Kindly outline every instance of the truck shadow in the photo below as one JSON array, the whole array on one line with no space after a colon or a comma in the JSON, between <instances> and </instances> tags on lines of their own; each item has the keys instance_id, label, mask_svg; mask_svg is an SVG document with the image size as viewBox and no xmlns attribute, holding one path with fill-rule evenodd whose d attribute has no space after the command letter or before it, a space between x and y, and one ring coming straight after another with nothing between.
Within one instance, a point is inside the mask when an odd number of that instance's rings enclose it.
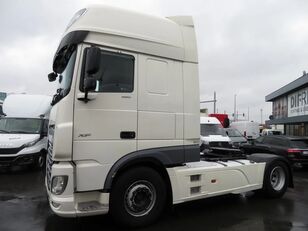
<instances>
[{"instance_id":1,"label":"truck shadow","mask_svg":"<svg viewBox=\"0 0 308 231\"><path fill-rule=\"evenodd\" d=\"M292 229L293 225L291 221L287 220L276 220L282 214L292 214L294 209L294 201L287 199L283 199L263 201L265 199L251 193L247 195L226 195L214 198L210 198L202 200L190 202L175 206L164 213L157 223L147 227L137 229L151 231L158 230L162 231L179 230L215 230L262 230L266 231L275 230L275 226L285 231ZM73 219L61 218L55 215L51 215L46 222L45 231L66 230L66 231L111 230L127 230L129 229L119 227L114 223L109 215L101 216L78 218Z\"/></svg>"}]
</instances>

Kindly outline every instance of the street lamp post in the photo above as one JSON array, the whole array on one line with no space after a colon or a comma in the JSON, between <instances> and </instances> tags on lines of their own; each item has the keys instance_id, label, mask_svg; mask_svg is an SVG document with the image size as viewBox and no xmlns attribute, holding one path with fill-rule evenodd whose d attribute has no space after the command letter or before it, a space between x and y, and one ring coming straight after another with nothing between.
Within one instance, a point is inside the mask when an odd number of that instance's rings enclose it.
<instances>
[{"instance_id":1,"label":"street lamp post","mask_svg":"<svg viewBox=\"0 0 308 231\"><path fill-rule=\"evenodd\" d=\"M237 96L235 93L234 98L234 115L233 118L235 122L237 119L236 105L236 96Z\"/></svg>"}]
</instances>

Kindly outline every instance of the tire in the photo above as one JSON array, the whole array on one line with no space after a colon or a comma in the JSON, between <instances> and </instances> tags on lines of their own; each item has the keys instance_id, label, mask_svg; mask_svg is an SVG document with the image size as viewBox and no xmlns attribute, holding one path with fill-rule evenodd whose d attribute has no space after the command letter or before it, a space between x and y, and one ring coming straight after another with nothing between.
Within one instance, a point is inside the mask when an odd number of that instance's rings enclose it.
<instances>
[{"instance_id":1,"label":"tire","mask_svg":"<svg viewBox=\"0 0 308 231\"><path fill-rule=\"evenodd\" d=\"M31 167L33 168L31 169L37 170L41 170L43 167L44 169L44 167L46 163L46 154L42 152L43 153L41 153L34 158L34 161Z\"/></svg>"},{"instance_id":2,"label":"tire","mask_svg":"<svg viewBox=\"0 0 308 231\"><path fill-rule=\"evenodd\" d=\"M110 207L110 213L115 222L122 226L131 227L139 227L149 225L158 219L165 207L166 201L166 185L159 173L152 169L147 167L137 167L126 171L117 178L111 190Z\"/></svg>"},{"instance_id":3,"label":"tire","mask_svg":"<svg viewBox=\"0 0 308 231\"><path fill-rule=\"evenodd\" d=\"M275 161L268 166L267 166L265 171L263 183L263 187L261 191L263 195L269 198L279 198L283 196L287 189L289 182L289 178L290 176L289 171L285 163L284 163L280 161Z\"/></svg>"}]
</instances>

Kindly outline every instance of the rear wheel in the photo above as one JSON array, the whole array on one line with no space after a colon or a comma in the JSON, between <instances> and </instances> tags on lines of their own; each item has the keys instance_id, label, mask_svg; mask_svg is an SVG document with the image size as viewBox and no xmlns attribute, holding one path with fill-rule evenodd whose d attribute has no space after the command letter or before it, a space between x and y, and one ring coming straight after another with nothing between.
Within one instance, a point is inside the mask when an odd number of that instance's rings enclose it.
<instances>
[{"instance_id":1,"label":"rear wheel","mask_svg":"<svg viewBox=\"0 0 308 231\"><path fill-rule=\"evenodd\" d=\"M276 161L267 166L266 169L263 184L262 192L263 192L265 196L272 198L278 198L283 196L287 189L289 181L289 172L287 167L286 164L280 161Z\"/></svg>"},{"instance_id":2,"label":"rear wheel","mask_svg":"<svg viewBox=\"0 0 308 231\"><path fill-rule=\"evenodd\" d=\"M111 192L110 213L114 220L122 225L132 227L138 227L148 225L156 220L164 209L166 201L166 185L159 173L150 168L144 167L140 167L131 169L119 176L112 188Z\"/></svg>"}]
</instances>

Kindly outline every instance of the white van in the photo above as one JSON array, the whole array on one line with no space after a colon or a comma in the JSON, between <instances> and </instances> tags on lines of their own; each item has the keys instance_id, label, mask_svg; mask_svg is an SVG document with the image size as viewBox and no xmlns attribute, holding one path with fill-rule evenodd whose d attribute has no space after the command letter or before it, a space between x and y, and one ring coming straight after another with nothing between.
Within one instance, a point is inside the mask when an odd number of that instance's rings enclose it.
<instances>
[{"instance_id":1,"label":"white van","mask_svg":"<svg viewBox=\"0 0 308 231\"><path fill-rule=\"evenodd\" d=\"M252 140L257 138L260 136L259 131L259 123L257 122L241 121L237 121L231 123L230 127L233 128L237 129L247 140Z\"/></svg>"},{"instance_id":2,"label":"white van","mask_svg":"<svg viewBox=\"0 0 308 231\"><path fill-rule=\"evenodd\" d=\"M208 149L212 147L219 147L230 148L232 147L232 143L230 138L228 137L226 132L217 118L213 117L200 117L200 134L201 132L200 139L200 151L203 151L204 149Z\"/></svg>"},{"instance_id":3,"label":"white van","mask_svg":"<svg viewBox=\"0 0 308 231\"><path fill-rule=\"evenodd\" d=\"M0 167L4 166L8 167L14 165L33 165L31 166L38 169L44 166L47 150L47 140L48 120L49 112L51 108L51 97L42 95L11 94L4 100L3 109L5 115L0 117Z\"/></svg>"}]
</instances>

